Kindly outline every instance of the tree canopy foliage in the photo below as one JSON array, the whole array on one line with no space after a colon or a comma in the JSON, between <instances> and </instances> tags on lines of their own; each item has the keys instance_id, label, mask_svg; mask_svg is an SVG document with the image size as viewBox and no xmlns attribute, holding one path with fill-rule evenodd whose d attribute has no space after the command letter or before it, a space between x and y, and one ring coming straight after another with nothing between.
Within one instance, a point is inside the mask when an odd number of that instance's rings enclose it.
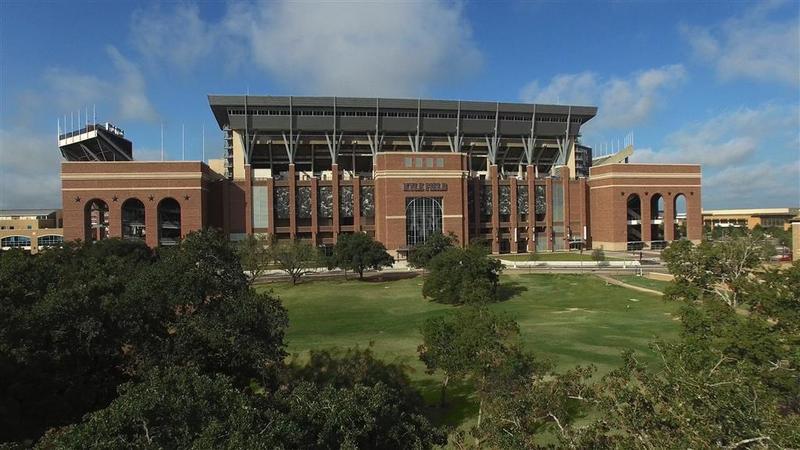
<instances>
[{"instance_id":1,"label":"tree canopy foliage","mask_svg":"<svg viewBox=\"0 0 800 450\"><path fill-rule=\"evenodd\" d=\"M408 263L411 267L422 269L427 267L434 258L448 249L452 248L457 242L456 236L451 233L447 235L440 232L436 232L428 236L424 243L416 246L409 250Z\"/></svg>"},{"instance_id":2,"label":"tree canopy foliage","mask_svg":"<svg viewBox=\"0 0 800 450\"><path fill-rule=\"evenodd\" d=\"M302 276L312 273L321 263L320 255L317 249L309 242L294 239L287 241L282 241L274 244L271 250L271 256L277 267L288 275L291 279L292 285L296 285Z\"/></svg>"},{"instance_id":3,"label":"tree canopy foliage","mask_svg":"<svg viewBox=\"0 0 800 450\"><path fill-rule=\"evenodd\" d=\"M32 256L18 251L2 252L0 261L0 442L35 440L47 432L37 445L43 448L197 447L264 448L288 447L303 448L425 448L444 443L444 432L430 423L418 393L412 389L402 369L375 360L369 351L352 351L344 354L314 353L308 365L285 363L284 333L288 323L286 311L275 296L253 290L243 270L238 249L217 231L205 231L189 234L179 246L152 251L141 243L113 239L90 244L71 244Z\"/></svg>"},{"instance_id":4,"label":"tree canopy foliage","mask_svg":"<svg viewBox=\"0 0 800 450\"><path fill-rule=\"evenodd\" d=\"M369 269L376 270L380 270L384 267L391 267L394 263L394 259L386 250L385 246L365 233L358 232L356 233L339 235L338 239L333 251L333 255L330 261L330 266L340 268L346 271L350 270L359 274L359 279L363 279L364 271Z\"/></svg>"},{"instance_id":5,"label":"tree canopy foliage","mask_svg":"<svg viewBox=\"0 0 800 450\"><path fill-rule=\"evenodd\" d=\"M423 284L423 295L437 302L449 304L464 304L489 302L497 300L499 277L503 267L499 260L489 257L484 247L472 245L465 249L452 247L445 250L433 258L428 265L429 273Z\"/></svg>"}]
</instances>

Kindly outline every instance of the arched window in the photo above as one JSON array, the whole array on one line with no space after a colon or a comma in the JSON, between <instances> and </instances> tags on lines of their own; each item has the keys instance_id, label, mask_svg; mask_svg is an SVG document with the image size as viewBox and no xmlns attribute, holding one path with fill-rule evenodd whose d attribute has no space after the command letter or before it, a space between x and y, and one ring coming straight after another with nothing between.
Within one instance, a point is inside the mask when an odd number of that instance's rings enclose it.
<instances>
[{"instance_id":1,"label":"arched window","mask_svg":"<svg viewBox=\"0 0 800 450\"><path fill-rule=\"evenodd\" d=\"M642 243L641 222L641 202L640 197L636 194L630 194L627 199L627 233L628 249L636 249L641 248Z\"/></svg>"},{"instance_id":2,"label":"arched window","mask_svg":"<svg viewBox=\"0 0 800 450\"><path fill-rule=\"evenodd\" d=\"M31 245L31 240L27 237L14 235L16 236L8 236L0 239L0 246L3 250L15 248L30 249Z\"/></svg>"},{"instance_id":3,"label":"arched window","mask_svg":"<svg viewBox=\"0 0 800 450\"><path fill-rule=\"evenodd\" d=\"M165 198L159 203L158 210L158 222L159 244L163 246L168 245L175 245L180 241L181 235L181 208L179 203L173 198Z\"/></svg>"},{"instance_id":4,"label":"arched window","mask_svg":"<svg viewBox=\"0 0 800 450\"><path fill-rule=\"evenodd\" d=\"M144 240L146 235L145 208L143 203L134 197L125 201L122 206L122 237L125 239Z\"/></svg>"},{"instance_id":5,"label":"arched window","mask_svg":"<svg viewBox=\"0 0 800 450\"><path fill-rule=\"evenodd\" d=\"M662 241L665 239L664 226L665 202L663 196L660 194L655 194L651 197L650 204L650 213L651 241Z\"/></svg>"},{"instance_id":6,"label":"arched window","mask_svg":"<svg viewBox=\"0 0 800 450\"><path fill-rule=\"evenodd\" d=\"M442 232L442 219L443 215L442 198L422 197L406 198L406 220L407 246L412 247L425 242L428 236L436 232Z\"/></svg>"},{"instance_id":7,"label":"arched window","mask_svg":"<svg viewBox=\"0 0 800 450\"><path fill-rule=\"evenodd\" d=\"M684 194L677 194L674 199L674 240L683 239L687 238L687 201Z\"/></svg>"},{"instance_id":8,"label":"arched window","mask_svg":"<svg viewBox=\"0 0 800 450\"><path fill-rule=\"evenodd\" d=\"M42 248L62 246L63 242L63 236L57 235L44 235L37 238L37 245L40 249Z\"/></svg>"},{"instance_id":9,"label":"arched window","mask_svg":"<svg viewBox=\"0 0 800 450\"><path fill-rule=\"evenodd\" d=\"M108 205L104 200L94 199L86 203L84 214L84 238L86 242L91 242L108 238L109 213L109 209Z\"/></svg>"}]
</instances>

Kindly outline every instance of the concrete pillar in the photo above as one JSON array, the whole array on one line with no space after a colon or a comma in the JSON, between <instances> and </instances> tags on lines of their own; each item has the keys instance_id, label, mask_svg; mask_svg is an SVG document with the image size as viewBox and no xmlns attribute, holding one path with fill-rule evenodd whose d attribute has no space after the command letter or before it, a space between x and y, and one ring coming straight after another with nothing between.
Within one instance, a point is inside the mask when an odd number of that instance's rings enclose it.
<instances>
[{"instance_id":1,"label":"concrete pillar","mask_svg":"<svg viewBox=\"0 0 800 450\"><path fill-rule=\"evenodd\" d=\"M252 204L253 180L253 172L250 164L245 164L244 168L245 182L245 232L248 236L253 234L253 208Z\"/></svg>"},{"instance_id":2,"label":"concrete pillar","mask_svg":"<svg viewBox=\"0 0 800 450\"><path fill-rule=\"evenodd\" d=\"M488 171L491 184L492 206L492 214L491 218L492 230L492 238L491 245L492 253L499 253L499 236L500 232L499 211L499 184L498 169L497 165L493 164L489 166L489 171Z\"/></svg>"},{"instance_id":3,"label":"concrete pillar","mask_svg":"<svg viewBox=\"0 0 800 450\"><path fill-rule=\"evenodd\" d=\"M793 261L797 261L800 260L800 216L793 218L791 225L793 252Z\"/></svg>"},{"instance_id":4,"label":"concrete pillar","mask_svg":"<svg viewBox=\"0 0 800 450\"><path fill-rule=\"evenodd\" d=\"M268 225L268 233L274 235L275 231L275 222L274 203L275 187L274 182L274 178L270 177L267 181L267 203Z\"/></svg>"}]
</instances>

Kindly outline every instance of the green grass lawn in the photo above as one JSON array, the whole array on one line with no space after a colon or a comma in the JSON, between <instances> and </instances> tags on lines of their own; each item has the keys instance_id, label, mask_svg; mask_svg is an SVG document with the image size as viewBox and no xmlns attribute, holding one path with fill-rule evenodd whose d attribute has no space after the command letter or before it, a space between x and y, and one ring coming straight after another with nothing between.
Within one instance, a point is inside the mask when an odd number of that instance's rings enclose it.
<instances>
[{"instance_id":1,"label":"green grass lawn","mask_svg":"<svg viewBox=\"0 0 800 450\"><path fill-rule=\"evenodd\" d=\"M631 275L616 275L612 277L625 283L637 286L655 290L663 292L664 288L670 283L666 281L656 280L650 279L643 276Z\"/></svg>"},{"instance_id":2,"label":"green grass lawn","mask_svg":"<svg viewBox=\"0 0 800 450\"><path fill-rule=\"evenodd\" d=\"M558 370L565 370L576 365L595 364L601 376L621 363L620 352L626 348L635 349L646 361L652 358L648 345L656 336L668 339L677 336L678 322L672 317L678 308L677 304L664 302L657 296L610 285L594 276L521 274L502 276L502 289L508 299L491 307L495 310L507 312L520 324L522 341L531 350L554 361ZM416 350L421 341L418 330L424 319L445 313L455 307L429 302L421 297L422 277L391 281L307 281L294 287L286 283L263 284L262 289L270 289L281 298L289 313L290 325L286 336L289 352L303 356L309 349L364 347L372 344L374 353L382 359L407 366L412 380L432 405L438 398L440 377L426 374L422 363L418 360ZM440 414L439 422L456 425L475 415L478 408L469 398L470 387L456 384L449 389L450 409Z\"/></svg>"},{"instance_id":3,"label":"green grass lawn","mask_svg":"<svg viewBox=\"0 0 800 450\"><path fill-rule=\"evenodd\" d=\"M536 261L593 261L592 258L591 252L584 252L583 254L576 252L543 252L538 254ZM496 258L511 261L530 261L530 254L504 254L502 255L494 255ZM623 258L613 257L607 257L605 259L610 261L623 260Z\"/></svg>"}]
</instances>

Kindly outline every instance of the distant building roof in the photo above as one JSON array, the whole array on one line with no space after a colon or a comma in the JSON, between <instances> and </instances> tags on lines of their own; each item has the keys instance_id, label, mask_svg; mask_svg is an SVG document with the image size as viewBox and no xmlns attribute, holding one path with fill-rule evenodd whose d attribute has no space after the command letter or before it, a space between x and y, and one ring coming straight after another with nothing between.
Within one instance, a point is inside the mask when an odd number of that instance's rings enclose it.
<instances>
[{"instance_id":1,"label":"distant building roof","mask_svg":"<svg viewBox=\"0 0 800 450\"><path fill-rule=\"evenodd\" d=\"M747 215L751 216L774 215L796 215L800 212L800 208L759 208L755 209L731 209L709 210L703 210L702 215L718 215L722 216L727 215Z\"/></svg>"},{"instance_id":2,"label":"distant building roof","mask_svg":"<svg viewBox=\"0 0 800 450\"><path fill-rule=\"evenodd\" d=\"M4 210L0 210L0 216L35 216L48 215L59 211L60 209L26 209Z\"/></svg>"}]
</instances>

